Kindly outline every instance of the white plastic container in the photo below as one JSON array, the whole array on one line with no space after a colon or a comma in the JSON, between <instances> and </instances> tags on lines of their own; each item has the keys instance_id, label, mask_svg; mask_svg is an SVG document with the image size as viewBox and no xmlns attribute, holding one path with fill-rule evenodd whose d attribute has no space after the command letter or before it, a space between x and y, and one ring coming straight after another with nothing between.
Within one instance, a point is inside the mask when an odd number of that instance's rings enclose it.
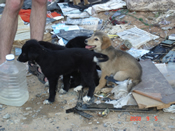
<instances>
[{"instance_id":1,"label":"white plastic container","mask_svg":"<svg viewBox=\"0 0 175 131\"><path fill-rule=\"evenodd\" d=\"M29 96L27 84L26 79L26 66L22 63L19 62L14 59L14 55L12 54L10 54L6 56L6 61L2 64L0 66L0 103L2 104L14 106L21 106L28 100Z\"/></svg>"}]
</instances>

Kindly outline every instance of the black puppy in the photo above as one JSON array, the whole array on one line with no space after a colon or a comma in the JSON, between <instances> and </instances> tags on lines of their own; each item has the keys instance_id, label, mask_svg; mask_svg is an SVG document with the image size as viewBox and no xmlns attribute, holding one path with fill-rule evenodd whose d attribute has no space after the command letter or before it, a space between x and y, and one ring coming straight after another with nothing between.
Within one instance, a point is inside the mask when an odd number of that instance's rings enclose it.
<instances>
[{"instance_id":1,"label":"black puppy","mask_svg":"<svg viewBox=\"0 0 175 131\"><path fill-rule=\"evenodd\" d=\"M89 89L88 94L82 99L85 101L89 101L92 97L95 89L95 85L93 79L93 73L95 69L96 63L97 62L103 62L108 60L108 56L100 53L96 53L82 48L73 48L67 49L69 48L58 50L54 50L48 49L43 46L40 45L38 41L34 40L29 40L24 44L22 48L22 52L18 59L21 62L33 61L37 63L40 67L43 73L47 78L49 82L49 98L42 103L47 104L48 104L55 101L56 89L57 82L60 75L63 75L63 82L65 83L69 83L70 77L70 73L76 70L78 70L81 72L82 84L85 83L88 85ZM64 88L65 90L68 86L66 84ZM58 49L61 46L57 46Z\"/></svg>"},{"instance_id":2,"label":"black puppy","mask_svg":"<svg viewBox=\"0 0 175 131\"><path fill-rule=\"evenodd\" d=\"M85 48L86 45L85 42L86 39L90 37L87 36L78 36L74 38L69 41L68 42L66 45L67 48ZM79 71L75 71L70 74L72 77L70 83L70 88L77 87L79 84L80 86L81 80L81 76ZM95 70L94 73L93 77L96 87L99 83L99 78L97 70ZM96 64L96 69L100 70L99 69L99 66L97 65Z\"/></svg>"}]
</instances>

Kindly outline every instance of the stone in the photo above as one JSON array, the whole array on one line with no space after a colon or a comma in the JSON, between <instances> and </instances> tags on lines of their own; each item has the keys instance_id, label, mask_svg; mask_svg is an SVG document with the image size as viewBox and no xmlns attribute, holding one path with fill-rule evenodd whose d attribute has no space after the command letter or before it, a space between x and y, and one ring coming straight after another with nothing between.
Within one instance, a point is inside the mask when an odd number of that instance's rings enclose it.
<instances>
[{"instance_id":1,"label":"stone","mask_svg":"<svg viewBox=\"0 0 175 131\"><path fill-rule=\"evenodd\" d=\"M7 114L2 117L5 119L9 119L11 117L9 116L11 115Z\"/></svg>"},{"instance_id":2,"label":"stone","mask_svg":"<svg viewBox=\"0 0 175 131\"><path fill-rule=\"evenodd\" d=\"M31 107L27 107L26 110L31 110L33 108Z\"/></svg>"},{"instance_id":3,"label":"stone","mask_svg":"<svg viewBox=\"0 0 175 131\"><path fill-rule=\"evenodd\" d=\"M168 128L175 129L175 126L170 125L169 127L168 125Z\"/></svg>"}]
</instances>

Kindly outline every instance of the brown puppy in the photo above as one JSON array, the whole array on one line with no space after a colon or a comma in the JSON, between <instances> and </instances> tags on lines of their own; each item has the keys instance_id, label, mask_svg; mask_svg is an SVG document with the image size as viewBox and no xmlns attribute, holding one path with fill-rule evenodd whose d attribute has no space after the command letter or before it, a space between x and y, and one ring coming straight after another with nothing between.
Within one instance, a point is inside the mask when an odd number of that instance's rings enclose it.
<instances>
[{"instance_id":1,"label":"brown puppy","mask_svg":"<svg viewBox=\"0 0 175 131\"><path fill-rule=\"evenodd\" d=\"M112 74L114 75L114 79L118 80L119 81L123 81L128 79L132 81L127 85L127 92L131 91L132 87L136 85L141 81L142 69L140 65L136 59L134 57L127 53L123 51L115 49L111 44L111 41L107 34L106 34L102 32L97 32L94 34L89 38L85 41L87 45L86 48L91 49L92 49L96 52L102 53L108 55L109 59L108 61L101 63L99 63L99 65L102 71L102 74L99 83L100 84L96 87L95 92L96 93L100 92L101 89L106 86L106 81L105 76L109 76Z\"/></svg>"},{"instance_id":2,"label":"brown puppy","mask_svg":"<svg viewBox=\"0 0 175 131\"><path fill-rule=\"evenodd\" d=\"M73 0L73 4L76 5L77 5L82 1L80 0ZM88 5L89 4L88 0L84 0L84 5Z\"/></svg>"}]
</instances>

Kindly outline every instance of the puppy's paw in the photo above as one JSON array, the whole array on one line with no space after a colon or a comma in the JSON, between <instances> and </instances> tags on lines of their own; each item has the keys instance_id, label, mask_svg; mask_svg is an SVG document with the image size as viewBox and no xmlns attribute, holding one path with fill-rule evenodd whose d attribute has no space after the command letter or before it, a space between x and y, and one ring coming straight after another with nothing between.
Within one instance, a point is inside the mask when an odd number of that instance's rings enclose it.
<instances>
[{"instance_id":1,"label":"puppy's paw","mask_svg":"<svg viewBox=\"0 0 175 131\"><path fill-rule=\"evenodd\" d=\"M44 106L45 105L52 104L52 102L50 102L50 101L46 99L46 100L43 101Z\"/></svg>"},{"instance_id":2,"label":"puppy's paw","mask_svg":"<svg viewBox=\"0 0 175 131\"><path fill-rule=\"evenodd\" d=\"M91 98L92 97L86 96L84 96L83 99L84 102L89 102Z\"/></svg>"},{"instance_id":3,"label":"puppy's paw","mask_svg":"<svg viewBox=\"0 0 175 131\"><path fill-rule=\"evenodd\" d=\"M66 94L67 93L64 89L60 89L59 92L61 94Z\"/></svg>"},{"instance_id":4,"label":"puppy's paw","mask_svg":"<svg viewBox=\"0 0 175 131\"><path fill-rule=\"evenodd\" d=\"M118 99L122 98L126 96L127 96L128 92L124 91L119 91L116 95L115 93L115 98Z\"/></svg>"},{"instance_id":5,"label":"puppy's paw","mask_svg":"<svg viewBox=\"0 0 175 131\"><path fill-rule=\"evenodd\" d=\"M101 88L97 87L96 86L94 93L97 94L101 92Z\"/></svg>"},{"instance_id":6,"label":"puppy's paw","mask_svg":"<svg viewBox=\"0 0 175 131\"><path fill-rule=\"evenodd\" d=\"M80 85L75 88L74 89L75 92L77 92L81 90L82 89L82 85Z\"/></svg>"},{"instance_id":7,"label":"puppy's paw","mask_svg":"<svg viewBox=\"0 0 175 131\"><path fill-rule=\"evenodd\" d=\"M105 93L110 93L112 89L113 88L104 88L100 90L102 91L100 92Z\"/></svg>"}]
</instances>

